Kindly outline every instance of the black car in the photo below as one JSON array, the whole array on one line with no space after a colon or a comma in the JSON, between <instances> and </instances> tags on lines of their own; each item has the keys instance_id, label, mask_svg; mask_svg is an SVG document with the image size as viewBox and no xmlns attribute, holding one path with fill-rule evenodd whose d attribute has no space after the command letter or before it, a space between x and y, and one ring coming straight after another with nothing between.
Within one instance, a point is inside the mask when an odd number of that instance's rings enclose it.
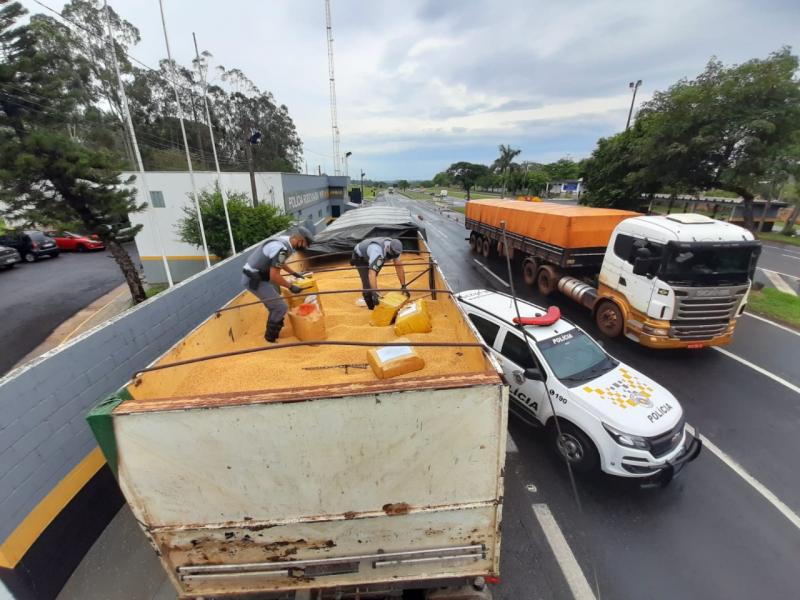
<instances>
[{"instance_id":1,"label":"black car","mask_svg":"<svg viewBox=\"0 0 800 600\"><path fill-rule=\"evenodd\" d=\"M18 251L22 258L27 262L33 262L44 256L58 257L60 252L54 240L40 231L34 230L26 230L24 231L10 231L0 234L0 245L11 247Z\"/></svg>"},{"instance_id":2,"label":"black car","mask_svg":"<svg viewBox=\"0 0 800 600\"><path fill-rule=\"evenodd\" d=\"M16 263L21 261L20 254L15 249L5 246L0 245L0 269L12 268Z\"/></svg>"}]
</instances>

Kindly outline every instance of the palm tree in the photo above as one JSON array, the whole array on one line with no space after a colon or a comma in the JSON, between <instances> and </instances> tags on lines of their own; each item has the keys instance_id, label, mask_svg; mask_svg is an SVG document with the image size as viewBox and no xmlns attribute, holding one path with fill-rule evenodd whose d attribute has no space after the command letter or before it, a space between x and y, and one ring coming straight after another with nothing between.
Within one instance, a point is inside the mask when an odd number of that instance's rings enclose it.
<instances>
[{"instance_id":1,"label":"palm tree","mask_svg":"<svg viewBox=\"0 0 800 600\"><path fill-rule=\"evenodd\" d=\"M498 147L500 155L493 163L492 168L503 176L503 194L505 194L507 185L507 175L513 163L513 159L521 153L521 149L515 149L508 145L500 144Z\"/></svg>"}]
</instances>

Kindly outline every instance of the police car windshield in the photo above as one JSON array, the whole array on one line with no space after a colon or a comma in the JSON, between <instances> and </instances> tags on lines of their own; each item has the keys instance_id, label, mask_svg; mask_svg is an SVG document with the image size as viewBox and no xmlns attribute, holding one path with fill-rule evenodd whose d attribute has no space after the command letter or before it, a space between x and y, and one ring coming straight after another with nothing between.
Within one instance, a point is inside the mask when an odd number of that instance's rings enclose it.
<instances>
[{"instance_id":1,"label":"police car windshield","mask_svg":"<svg viewBox=\"0 0 800 600\"><path fill-rule=\"evenodd\" d=\"M618 362L609 356L588 336L578 329L537 342L537 346L556 377L569 386L573 387L596 378L616 367Z\"/></svg>"}]
</instances>

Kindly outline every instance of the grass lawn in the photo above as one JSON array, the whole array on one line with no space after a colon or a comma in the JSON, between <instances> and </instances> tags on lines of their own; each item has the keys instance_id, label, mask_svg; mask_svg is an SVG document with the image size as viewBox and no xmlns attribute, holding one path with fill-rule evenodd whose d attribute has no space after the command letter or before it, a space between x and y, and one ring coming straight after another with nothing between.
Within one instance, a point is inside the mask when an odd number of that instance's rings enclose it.
<instances>
[{"instance_id":1,"label":"grass lawn","mask_svg":"<svg viewBox=\"0 0 800 600\"><path fill-rule=\"evenodd\" d=\"M768 317L799 329L800 327L800 297L771 288L764 288L760 291L754 291L750 294L747 306L748 311Z\"/></svg>"},{"instance_id":2,"label":"grass lawn","mask_svg":"<svg viewBox=\"0 0 800 600\"><path fill-rule=\"evenodd\" d=\"M781 234L777 232L763 232L758 234L758 239L764 240L787 244L796 246L800 246L800 237L796 236L786 236Z\"/></svg>"},{"instance_id":3,"label":"grass lawn","mask_svg":"<svg viewBox=\"0 0 800 600\"><path fill-rule=\"evenodd\" d=\"M399 193L408 197L412 199L421 200L426 200L430 201L436 199L428 193L416 192L408 190L400 192Z\"/></svg>"},{"instance_id":4,"label":"grass lawn","mask_svg":"<svg viewBox=\"0 0 800 600\"><path fill-rule=\"evenodd\" d=\"M146 290L146 297L149 298L154 296L167 289L168 286L165 282L160 284L154 284L149 286Z\"/></svg>"}]
</instances>

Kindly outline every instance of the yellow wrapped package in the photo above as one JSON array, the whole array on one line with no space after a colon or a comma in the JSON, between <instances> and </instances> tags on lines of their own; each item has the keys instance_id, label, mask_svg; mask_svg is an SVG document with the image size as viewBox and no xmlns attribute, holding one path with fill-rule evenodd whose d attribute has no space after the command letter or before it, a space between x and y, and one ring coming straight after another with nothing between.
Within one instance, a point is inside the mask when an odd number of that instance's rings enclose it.
<instances>
[{"instance_id":1,"label":"yellow wrapped package","mask_svg":"<svg viewBox=\"0 0 800 600\"><path fill-rule=\"evenodd\" d=\"M379 304L371 311L370 324L376 326L387 326L392 323L398 310L407 300L406 296L401 292L389 292L381 298Z\"/></svg>"},{"instance_id":2,"label":"yellow wrapped package","mask_svg":"<svg viewBox=\"0 0 800 600\"><path fill-rule=\"evenodd\" d=\"M316 305L308 303L304 303L294 308L290 309L288 313L294 335L301 341L317 341L326 339L326 332L324 316Z\"/></svg>"},{"instance_id":3,"label":"yellow wrapped package","mask_svg":"<svg viewBox=\"0 0 800 600\"><path fill-rule=\"evenodd\" d=\"M290 282L301 288L301 294L308 294L314 293L314 295L302 296L293 295L289 290L282 288L282 293L286 298L290 308L294 308L303 304L316 304L321 312L324 312L321 304L320 297L315 294L319 292L317 283L312 274L308 274L305 278L290 278Z\"/></svg>"},{"instance_id":4,"label":"yellow wrapped package","mask_svg":"<svg viewBox=\"0 0 800 600\"><path fill-rule=\"evenodd\" d=\"M400 336L412 333L427 333L431 331L432 327L430 315L428 311L427 304L425 300L420 299L403 307L397 312L394 331L396 335Z\"/></svg>"},{"instance_id":5,"label":"yellow wrapped package","mask_svg":"<svg viewBox=\"0 0 800 600\"><path fill-rule=\"evenodd\" d=\"M385 379L423 369L425 365L424 359L420 357L412 346L383 346L385 347L369 348L367 355L367 359L375 375L380 379ZM396 342L409 342L409 339L401 338Z\"/></svg>"}]
</instances>

